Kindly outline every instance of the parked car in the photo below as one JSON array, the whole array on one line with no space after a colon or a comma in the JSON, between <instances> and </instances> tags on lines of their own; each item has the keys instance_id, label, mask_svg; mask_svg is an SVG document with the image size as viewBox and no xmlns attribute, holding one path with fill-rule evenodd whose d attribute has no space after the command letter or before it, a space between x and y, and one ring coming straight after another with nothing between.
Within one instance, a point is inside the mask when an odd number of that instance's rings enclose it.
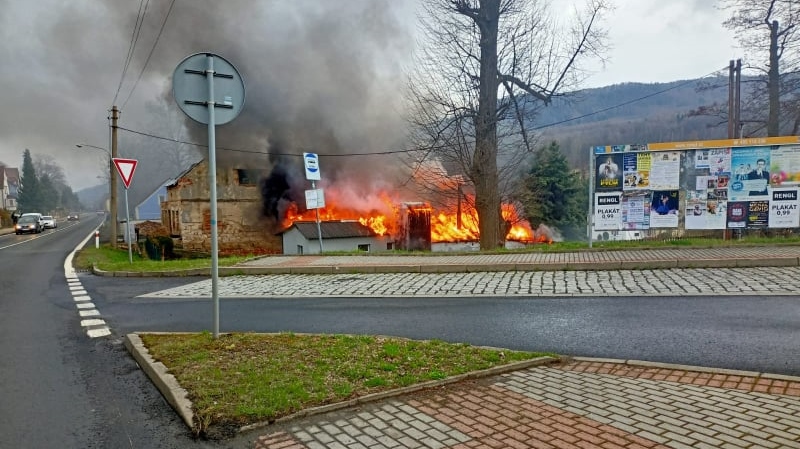
<instances>
[{"instance_id":1,"label":"parked car","mask_svg":"<svg viewBox=\"0 0 800 449\"><path fill-rule=\"evenodd\" d=\"M40 220L33 214L25 214L17 220L15 227L15 234L19 235L23 233L38 233L42 232L42 226Z\"/></svg>"},{"instance_id":2,"label":"parked car","mask_svg":"<svg viewBox=\"0 0 800 449\"><path fill-rule=\"evenodd\" d=\"M46 229L53 229L57 228L57 222L55 218L53 216L45 215L46 216L42 216L43 228Z\"/></svg>"},{"instance_id":3,"label":"parked car","mask_svg":"<svg viewBox=\"0 0 800 449\"><path fill-rule=\"evenodd\" d=\"M77 213L73 213L69 215L68 214L67 220L70 221L79 221L79 216Z\"/></svg>"}]
</instances>

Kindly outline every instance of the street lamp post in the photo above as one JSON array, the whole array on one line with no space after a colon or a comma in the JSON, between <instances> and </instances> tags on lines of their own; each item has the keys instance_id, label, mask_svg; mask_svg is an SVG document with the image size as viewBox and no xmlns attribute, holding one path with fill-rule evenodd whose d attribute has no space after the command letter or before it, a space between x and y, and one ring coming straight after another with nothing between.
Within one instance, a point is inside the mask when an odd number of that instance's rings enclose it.
<instances>
[{"instance_id":1,"label":"street lamp post","mask_svg":"<svg viewBox=\"0 0 800 449\"><path fill-rule=\"evenodd\" d=\"M101 150L108 156L109 176L109 204L110 226L110 239L112 247L116 247L117 239L117 192L115 168L113 162L113 156L111 152L105 148L87 144L76 144L76 148L91 148Z\"/></svg>"}]
</instances>

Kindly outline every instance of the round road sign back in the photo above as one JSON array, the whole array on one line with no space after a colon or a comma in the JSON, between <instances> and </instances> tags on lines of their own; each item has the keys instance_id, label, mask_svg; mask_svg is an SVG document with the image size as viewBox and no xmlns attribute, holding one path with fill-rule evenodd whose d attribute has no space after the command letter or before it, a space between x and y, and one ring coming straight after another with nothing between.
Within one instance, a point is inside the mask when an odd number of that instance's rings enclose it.
<instances>
[{"instance_id":1,"label":"round road sign back","mask_svg":"<svg viewBox=\"0 0 800 449\"><path fill-rule=\"evenodd\" d=\"M211 53L198 53L189 56L179 63L173 74L173 95L181 110L194 120L204 124L209 124L209 114L208 110L209 94L207 71L213 68L214 112L214 125L224 124L234 119L241 111L244 104L245 94L243 81L236 68L221 56Z\"/></svg>"}]
</instances>

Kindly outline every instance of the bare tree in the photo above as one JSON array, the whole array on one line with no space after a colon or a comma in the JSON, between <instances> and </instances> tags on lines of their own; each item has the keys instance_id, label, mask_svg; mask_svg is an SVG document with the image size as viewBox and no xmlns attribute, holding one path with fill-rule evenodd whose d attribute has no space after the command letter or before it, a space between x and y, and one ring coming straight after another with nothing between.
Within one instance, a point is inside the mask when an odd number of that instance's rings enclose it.
<instances>
[{"instance_id":1,"label":"bare tree","mask_svg":"<svg viewBox=\"0 0 800 449\"><path fill-rule=\"evenodd\" d=\"M414 130L414 143L420 151L416 163L435 157L446 167L458 167L464 179L474 191L475 205L479 219L480 245L483 250L503 245L507 225L501 217L501 203L513 191L511 184L522 160L535 146L535 138L528 130L539 108L550 103L553 97L578 85L586 74L579 65L588 58L603 57L605 34L598 24L602 14L610 8L605 0L590 0L583 11L575 11L571 27L562 27L548 15L547 3L536 0L431 0L423 2L422 27L425 39L409 84L410 122Z\"/></svg>"},{"instance_id":2,"label":"bare tree","mask_svg":"<svg viewBox=\"0 0 800 449\"><path fill-rule=\"evenodd\" d=\"M778 136L784 131L795 135L800 129L800 61L800 3L796 0L720 0L721 8L728 11L732 14L722 25L736 32L737 39L746 53L747 61L743 68L750 69L758 74L742 105L742 112L749 114L746 118L750 129L750 134L763 134L765 127L767 136Z\"/></svg>"}]
</instances>

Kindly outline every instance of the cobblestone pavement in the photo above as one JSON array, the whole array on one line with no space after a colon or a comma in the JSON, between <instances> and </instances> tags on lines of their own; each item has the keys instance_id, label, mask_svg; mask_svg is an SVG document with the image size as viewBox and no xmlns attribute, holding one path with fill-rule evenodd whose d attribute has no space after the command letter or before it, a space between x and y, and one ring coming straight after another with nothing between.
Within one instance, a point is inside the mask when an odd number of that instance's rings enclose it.
<instances>
[{"instance_id":1,"label":"cobblestone pavement","mask_svg":"<svg viewBox=\"0 0 800 449\"><path fill-rule=\"evenodd\" d=\"M587 359L579 359L565 364L536 367L486 379L459 383L344 410L318 415L269 428L255 442L256 449L385 448L604 448L608 449L667 448L800 448L800 379L729 371L692 371L691 367L661 368Z\"/></svg>"},{"instance_id":2,"label":"cobblestone pavement","mask_svg":"<svg viewBox=\"0 0 800 449\"><path fill-rule=\"evenodd\" d=\"M756 267L752 268L681 268L657 270L470 272L462 273L382 273L267 275L252 275L221 277L218 284L219 296L227 298L368 296L373 297L422 296L450 297L469 296L514 296L527 297L550 296L669 296L700 295L793 295L800 291L800 267ZM211 279L201 281L170 289L146 294L142 297L211 297Z\"/></svg>"}]
</instances>

